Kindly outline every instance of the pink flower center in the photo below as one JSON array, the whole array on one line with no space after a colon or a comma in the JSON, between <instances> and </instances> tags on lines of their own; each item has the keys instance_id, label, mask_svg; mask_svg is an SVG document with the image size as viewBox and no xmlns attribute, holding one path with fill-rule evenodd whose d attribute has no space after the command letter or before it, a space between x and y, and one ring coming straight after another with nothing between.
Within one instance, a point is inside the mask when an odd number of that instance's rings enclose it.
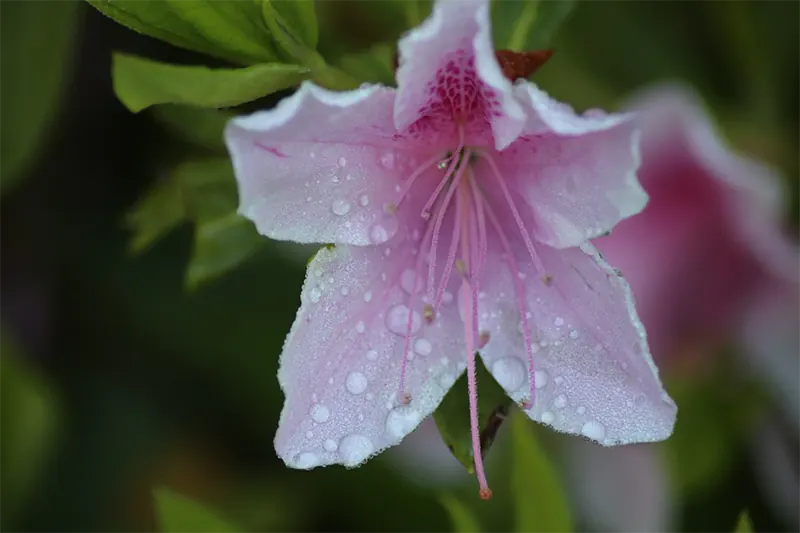
<instances>
[{"instance_id":1,"label":"pink flower center","mask_svg":"<svg viewBox=\"0 0 800 533\"><path fill-rule=\"evenodd\" d=\"M413 172L400 189L396 200L386 206L387 212L395 213L418 178L434 167L444 173L419 214L426 222L426 229L416 261L416 273L422 272L424 260L428 261L424 296L419 294L422 284L414 282L410 297L410 308L422 304L422 315L428 323L435 321L454 270L460 278L459 300L464 321L464 334L466 349L471 431L475 470L479 481L481 498L488 499L491 495L483 468L478 415L475 364L476 350L484 347L491 340L488 331L478 331L478 293L487 258L488 238L490 228L502 245L514 285L528 361L529 396L521 405L527 410L533 405L535 388L532 340L523 282L510 242L495 211L474 172L475 163L482 159L490 170L491 177L502 192L505 203L503 207L513 216L515 224L542 282L549 285L551 278L545 275L544 268L506 182L491 153L485 149L464 145L464 127L459 126L458 145L454 150L436 154ZM405 389L406 370L410 354L413 312L409 314L405 337L398 397L406 404L412 399ZM454 221L449 243L442 243L443 223L446 216L452 216ZM436 280L440 243L446 252L440 278Z\"/></svg>"}]
</instances>

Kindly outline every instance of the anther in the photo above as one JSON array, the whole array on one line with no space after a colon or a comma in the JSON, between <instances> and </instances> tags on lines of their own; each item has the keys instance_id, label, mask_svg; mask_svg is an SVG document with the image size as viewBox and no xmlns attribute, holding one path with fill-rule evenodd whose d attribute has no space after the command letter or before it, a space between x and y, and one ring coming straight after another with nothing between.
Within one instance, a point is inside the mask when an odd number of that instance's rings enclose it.
<instances>
[{"instance_id":1,"label":"anther","mask_svg":"<svg viewBox=\"0 0 800 533\"><path fill-rule=\"evenodd\" d=\"M462 276L465 275L466 271L466 267L465 263L463 259L457 259L455 262L455 266L457 270Z\"/></svg>"},{"instance_id":2,"label":"anther","mask_svg":"<svg viewBox=\"0 0 800 533\"><path fill-rule=\"evenodd\" d=\"M397 210L397 206L394 202L390 202L384 205L384 212L390 215L394 215Z\"/></svg>"},{"instance_id":3,"label":"anther","mask_svg":"<svg viewBox=\"0 0 800 533\"><path fill-rule=\"evenodd\" d=\"M487 487L488 488L481 488L479 492L480 498L483 500L487 500L491 499L492 495L492 491Z\"/></svg>"},{"instance_id":4,"label":"anther","mask_svg":"<svg viewBox=\"0 0 800 533\"><path fill-rule=\"evenodd\" d=\"M485 330L482 330L479 334L478 344L478 348L481 349L487 345L490 339L490 332Z\"/></svg>"},{"instance_id":5,"label":"anther","mask_svg":"<svg viewBox=\"0 0 800 533\"><path fill-rule=\"evenodd\" d=\"M421 216L424 220L429 221L432 215L432 214L430 211L426 210L425 210L421 212Z\"/></svg>"},{"instance_id":6,"label":"anther","mask_svg":"<svg viewBox=\"0 0 800 533\"><path fill-rule=\"evenodd\" d=\"M427 323L431 323L433 321L434 317L434 309L432 305L430 304L425 304L423 307L423 317Z\"/></svg>"},{"instance_id":7,"label":"anther","mask_svg":"<svg viewBox=\"0 0 800 533\"><path fill-rule=\"evenodd\" d=\"M447 167L449 163L449 160L447 159L441 160L443 161L438 162L436 166L438 170L445 170Z\"/></svg>"},{"instance_id":8,"label":"anther","mask_svg":"<svg viewBox=\"0 0 800 533\"><path fill-rule=\"evenodd\" d=\"M541 277L542 281L545 285L546 286L551 286L553 279L554 278L550 275L546 274Z\"/></svg>"},{"instance_id":9,"label":"anther","mask_svg":"<svg viewBox=\"0 0 800 533\"><path fill-rule=\"evenodd\" d=\"M524 410L528 410L532 408L533 407L533 403L528 399L523 399L519 404L520 407Z\"/></svg>"},{"instance_id":10,"label":"anther","mask_svg":"<svg viewBox=\"0 0 800 533\"><path fill-rule=\"evenodd\" d=\"M400 401L402 405L406 405L410 404L412 400L412 396L408 393L404 393Z\"/></svg>"}]
</instances>

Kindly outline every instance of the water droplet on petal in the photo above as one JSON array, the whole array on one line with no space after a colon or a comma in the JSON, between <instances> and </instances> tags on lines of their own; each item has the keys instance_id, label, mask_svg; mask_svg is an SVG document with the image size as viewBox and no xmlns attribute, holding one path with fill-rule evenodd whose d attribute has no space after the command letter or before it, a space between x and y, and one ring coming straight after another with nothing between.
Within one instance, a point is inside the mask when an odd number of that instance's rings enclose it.
<instances>
[{"instance_id":1,"label":"water droplet on petal","mask_svg":"<svg viewBox=\"0 0 800 533\"><path fill-rule=\"evenodd\" d=\"M416 272L409 268L406 268L401 275L400 283L403 290L410 294L413 292L415 283L416 281L417 289L418 291L421 287L422 283L421 277L417 276Z\"/></svg>"},{"instance_id":2,"label":"water droplet on petal","mask_svg":"<svg viewBox=\"0 0 800 533\"><path fill-rule=\"evenodd\" d=\"M415 311L410 310L406 305L401 304L393 307L389 310L386 316L386 326L391 332L401 336L405 336L408 329L408 323L409 313L412 313L411 326L411 334L417 333L421 326L421 316Z\"/></svg>"},{"instance_id":3,"label":"water droplet on petal","mask_svg":"<svg viewBox=\"0 0 800 533\"><path fill-rule=\"evenodd\" d=\"M538 370L534 372L534 378L535 388L538 389L544 388L548 383L548 374L544 371Z\"/></svg>"},{"instance_id":4,"label":"water droplet on petal","mask_svg":"<svg viewBox=\"0 0 800 533\"><path fill-rule=\"evenodd\" d=\"M393 409L387 416L385 424L387 433L396 440L399 440L415 429L422 419L421 414L409 406L404 406Z\"/></svg>"},{"instance_id":5,"label":"water droplet on petal","mask_svg":"<svg viewBox=\"0 0 800 533\"><path fill-rule=\"evenodd\" d=\"M581 429L581 434L586 437L595 440L602 440L605 436L605 429L603 425L595 421L590 421L585 423Z\"/></svg>"},{"instance_id":6,"label":"water droplet on petal","mask_svg":"<svg viewBox=\"0 0 800 533\"><path fill-rule=\"evenodd\" d=\"M430 354L432 350L432 345L426 338L420 338L415 341L414 346L414 351L418 354L422 356L426 356Z\"/></svg>"},{"instance_id":7,"label":"water droplet on petal","mask_svg":"<svg viewBox=\"0 0 800 533\"><path fill-rule=\"evenodd\" d=\"M378 356L378 352L375 350L369 350L366 354L367 359L372 360L372 361L377 360Z\"/></svg>"},{"instance_id":8,"label":"water droplet on petal","mask_svg":"<svg viewBox=\"0 0 800 533\"><path fill-rule=\"evenodd\" d=\"M440 375L439 382L441 387L446 390L451 388L455 382L455 378L452 374L447 373Z\"/></svg>"},{"instance_id":9,"label":"water droplet on petal","mask_svg":"<svg viewBox=\"0 0 800 533\"><path fill-rule=\"evenodd\" d=\"M577 339L579 338L579 334L578 330L572 330L571 332L570 330L569 337L572 339Z\"/></svg>"},{"instance_id":10,"label":"water droplet on petal","mask_svg":"<svg viewBox=\"0 0 800 533\"><path fill-rule=\"evenodd\" d=\"M364 301L367 302L371 301L372 297L372 292L370 291L366 291L363 296Z\"/></svg>"},{"instance_id":11,"label":"water droplet on petal","mask_svg":"<svg viewBox=\"0 0 800 533\"><path fill-rule=\"evenodd\" d=\"M394 166L394 154L390 152L385 154L380 157L380 162L383 167L387 169L392 169Z\"/></svg>"},{"instance_id":12,"label":"water droplet on petal","mask_svg":"<svg viewBox=\"0 0 800 533\"><path fill-rule=\"evenodd\" d=\"M346 381L346 388L351 394L358 395L362 393L366 390L368 383L366 376L360 372L352 372L348 374Z\"/></svg>"},{"instance_id":13,"label":"water droplet on petal","mask_svg":"<svg viewBox=\"0 0 800 533\"><path fill-rule=\"evenodd\" d=\"M329 420L330 414L330 410L325 406L321 404L314 404L310 410L310 414L313 420L318 423L323 423Z\"/></svg>"},{"instance_id":14,"label":"water droplet on petal","mask_svg":"<svg viewBox=\"0 0 800 533\"><path fill-rule=\"evenodd\" d=\"M370 240L375 244L381 244L385 242L389 239L389 235L387 230L383 226L379 224L375 224L370 231Z\"/></svg>"},{"instance_id":15,"label":"water droplet on petal","mask_svg":"<svg viewBox=\"0 0 800 533\"><path fill-rule=\"evenodd\" d=\"M583 406L579 406L577 409L577 413L582 415L583 414L585 413L586 408Z\"/></svg>"},{"instance_id":16,"label":"water droplet on petal","mask_svg":"<svg viewBox=\"0 0 800 533\"><path fill-rule=\"evenodd\" d=\"M511 392L518 390L522 385L525 380L527 372L521 360L515 357L504 357L494 362L492 366L492 373L497 381L506 391Z\"/></svg>"},{"instance_id":17,"label":"water droplet on petal","mask_svg":"<svg viewBox=\"0 0 800 533\"><path fill-rule=\"evenodd\" d=\"M338 160L338 165L341 167L345 167L347 163L347 161L345 157L340 157Z\"/></svg>"},{"instance_id":18,"label":"water droplet on petal","mask_svg":"<svg viewBox=\"0 0 800 533\"><path fill-rule=\"evenodd\" d=\"M350 467L358 465L368 458L374 452L374 445L370 439L362 435L353 434L345 437L340 441L338 451L343 464Z\"/></svg>"},{"instance_id":19,"label":"water droplet on petal","mask_svg":"<svg viewBox=\"0 0 800 533\"><path fill-rule=\"evenodd\" d=\"M335 440L330 439L326 439L323 444L324 449L329 452L333 452L337 451L338 447L338 445Z\"/></svg>"},{"instance_id":20,"label":"water droplet on petal","mask_svg":"<svg viewBox=\"0 0 800 533\"><path fill-rule=\"evenodd\" d=\"M347 214L350 209L350 205L348 201L343 199L338 199L333 202L332 206L332 210L335 215L339 216L343 216Z\"/></svg>"},{"instance_id":21,"label":"water droplet on petal","mask_svg":"<svg viewBox=\"0 0 800 533\"><path fill-rule=\"evenodd\" d=\"M567 400L566 396L562 394L556 397L553 402L554 407L558 408L559 409L564 408L567 404Z\"/></svg>"},{"instance_id":22,"label":"water droplet on petal","mask_svg":"<svg viewBox=\"0 0 800 533\"><path fill-rule=\"evenodd\" d=\"M564 325L565 322L563 318L561 317L557 317L554 322L555 326L559 327Z\"/></svg>"},{"instance_id":23,"label":"water droplet on petal","mask_svg":"<svg viewBox=\"0 0 800 533\"><path fill-rule=\"evenodd\" d=\"M356 324L355 329L357 333L363 333L365 330L365 323L362 321L358 321Z\"/></svg>"},{"instance_id":24,"label":"water droplet on petal","mask_svg":"<svg viewBox=\"0 0 800 533\"><path fill-rule=\"evenodd\" d=\"M319 302L321 298L321 292L320 290L316 288L312 288L309 292L309 297L312 302L315 303Z\"/></svg>"},{"instance_id":25,"label":"water droplet on petal","mask_svg":"<svg viewBox=\"0 0 800 533\"><path fill-rule=\"evenodd\" d=\"M359 198L359 202L362 207L365 207L369 205L369 198L367 194L362 194Z\"/></svg>"},{"instance_id":26,"label":"water droplet on petal","mask_svg":"<svg viewBox=\"0 0 800 533\"><path fill-rule=\"evenodd\" d=\"M546 424L550 424L555 420L555 416L552 412L548 411L546 411L541 414L541 422Z\"/></svg>"},{"instance_id":27,"label":"water droplet on petal","mask_svg":"<svg viewBox=\"0 0 800 533\"><path fill-rule=\"evenodd\" d=\"M300 469L311 469L319 465L319 457L315 453L309 452L304 452L296 455L293 459L294 467Z\"/></svg>"}]
</instances>

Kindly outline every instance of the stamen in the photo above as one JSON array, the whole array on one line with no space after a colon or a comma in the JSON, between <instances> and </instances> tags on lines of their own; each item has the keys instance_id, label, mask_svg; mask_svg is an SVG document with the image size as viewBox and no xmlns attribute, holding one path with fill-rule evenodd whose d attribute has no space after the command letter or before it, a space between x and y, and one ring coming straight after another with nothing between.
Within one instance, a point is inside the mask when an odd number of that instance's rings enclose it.
<instances>
[{"instance_id":1,"label":"stamen","mask_svg":"<svg viewBox=\"0 0 800 533\"><path fill-rule=\"evenodd\" d=\"M488 163L502 191L514 218L530 256L538 272L544 273L544 267L536 252L528 232L512 198L509 190L494 160L488 152L481 150L475 152L485 159Z\"/></svg>"},{"instance_id":2,"label":"stamen","mask_svg":"<svg viewBox=\"0 0 800 533\"><path fill-rule=\"evenodd\" d=\"M434 225L431 247L429 253L429 258L428 281L427 288L429 300L433 301L435 285L436 254L441 226L446 212L453 196L459 186L460 181L465 169L465 165L460 165L440 207L437 212L437 216Z\"/></svg>"},{"instance_id":3,"label":"stamen","mask_svg":"<svg viewBox=\"0 0 800 533\"><path fill-rule=\"evenodd\" d=\"M435 314L439 309L443 296L451 275L454 263L459 272L463 274L463 261L460 259L456 260L456 255L461 233L461 229L462 213L463 209L461 195L456 196L455 217L453 231L448 256L442 276L433 302L432 313Z\"/></svg>"},{"instance_id":4,"label":"stamen","mask_svg":"<svg viewBox=\"0 0 800 533\"><path fill-rule=\"evenodd\" d=\"M459 125L459 143L456 150L450 157L450 163L444 177L441 180L428 200L425 204L422 210L421 215L424 220L429 220L431 216L431 208L434 202L456 170L464 167L459 164L462 160L462 152L464 145L464 134L463 127Z\"/></svg>"},{"instance_id":5,"label":"stamen","mask_svg":"<svg viewBox=\"0 0 800 533\"><path fill-rule=\"evenodd\" d=\"M507 257L517 298L522 325L524 341L528 360L529 382L530 387L528 400L522 402L523 409L529 409L533 406L535 390L534 360L533 356L531 332L528 320L524 289L523 285L520 279L519 272L516 262L507 237L503 231L498 219L497 218L488 201L482 196L478 189L479 197L491 222L500 239Z\"/></svg>"},{"instance_id":6,"label":"stamen","mask_svg":"<svg viewBox=\"0 0 800 533\"><path fill-rule=\"evenodd\" d=\"M477 181L471 168L468 171L468 177L475 207L477 223L478 223L478 238L479 252L476 279L479 279L481 275L486 262L487 252L487 247L486 222L483 209L483 203L481 200L479 187Z\"/></svg>"},{"instance_id":7,"label":"stamen","mask_svg":"<svg viewBox=\"0 0 800 533\"><path fill-rule=\"evenodd\" d=\"M441 153L437 153L436 155L422 163L409 177L403 184L397 198L394 202L385 205L384 210L389 214L394 214L417 178L425 171L442 159Z\"/></svg>"},{"instance_id":8,"label":"stamen","mask_svg":"<svg viewBox=\"0 0 800 533\"><path fill-rule=\"evenodd\" d=\"M490 332L485 330L481 330L483 331L480 331L478 343L478 348L481 349L485 347L488 343L490 339Z\"/></svg>"}]
</instances>

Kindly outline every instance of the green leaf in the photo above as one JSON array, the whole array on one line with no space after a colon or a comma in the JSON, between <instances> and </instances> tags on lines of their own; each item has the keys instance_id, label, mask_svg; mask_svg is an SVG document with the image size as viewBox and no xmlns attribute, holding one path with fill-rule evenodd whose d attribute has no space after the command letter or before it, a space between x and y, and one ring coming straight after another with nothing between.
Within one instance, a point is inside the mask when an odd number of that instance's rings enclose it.
<instances>
[{"instance_id":1,"label":"green leaf","mask_svg":"<svg viewBox=\"0 0 800 533\"><path fill-rule=\"evenodd\" d=\"M439 498L442 505L447 511L453 525L453 531L456 533L480 533L481 529L478 521L470 509L463 504L460 500L448 494L441 494Z\"/></svg>"},{"instance_id":2,"label":"green leaf","mask_svg":"<svg viewBox=\"0 0 800 533\"><path fill-rule=\"evenodd\" d=\"M262 19L272 34L277 44L292 58L303 65L315 67L325 63L322 59L304 39L304 32L296 26L302 16L308 14L308 9L293 9L281 2L266 0L260 0L262 13Z\"/></svg>"},{"instance_id":3,"label":"green leaf","mask_svg":"<svg viewBox=\"0 0 800 533\"><path fill-rule=\"evenodd\" d=\"M39 486L39 481L46 464L45 460L56 444L59 416L55 399L46 383L29 367L14 343L9 340L8 332L4 331L2 335L2 357L0 361L0 419L0 490L3 496L3 511L0 521L3 531L18 530L19 525L13 523L25 509L27 503Z\"/></svg>"},{"instance_id":4,"label":"green leaf","mask_svg":"<svg viewBox=\"0 0 800 533\"><path fill-rule=\"evenodd\" d=\"M198 147L219 153L227 153L223 138L223 131L226 124L234 115L230 112L214 109L209 109L178 105L167 104L154 107L152 113L156 120L164 126L166 130L180 140Z\"/></svg>"},{"instance_id":5,"label":"green leaf","mask_svg":"<svg viewBox=\"0 0 800 533\"><path fill-rule=\"evenodd\" d=\"M271 5L279 14L285 25L285 29L299 41L310 49L316 49L318 40L318 25L316 15L314 0L275 0L265 2ZM269 7L262 7L265 18L270 11Z\"/></svg>"},{"instance_id":6,"label":"green leaf","mask_svg":"<svg viewBox=\"0 0 800 533\"><path fill-rule=\"evenodd\" d=\"M572 523L568 505L559 479L553 466L536 440L533 433L530 420L521 412L517 412L511 417L512 451L511 489L515 502L515 532L572 532Z\"/></svg>"},{"instance_id":7,"label":"green leaf","mask_svg":"<svg viewBox=\"0 0 800 533\"><path fill-rule=\"evenodd\" d=\"M100 12L122 25L135 31L166 42L178 47L230 60L236 63L248 64L253 62L252 58L238 54L233 54L208 40L191 24L175 14L165 0L85 0Z\"/></svg>"},{"instance_id":8,"label":"green leaf","mask_svg":"<svg viewBox=\"0 0 800 533\"><path fill-rule=\"evenodd\" d=\"M735 533L753 533L753 528L752 523L750 519L748 511L746 509L741 512L739 517L735 531Z\"/></svg>"},{"instance_id":9,"label":"green leaf","mask_svg":"<svg viewBox=\"0 0 800 533\"><path fill-rule=\"evenodd\" d=\"M402 4L404 5L407 26L410 28L418 26L432 12L432 2L429 0L403 0Z\"/></svg>"},{"instance_id":10,"label":"green leaf","mask_svg":"<svg viewBox=\"0 0 800 533\"><path fill-rule=\"evenodd\" d=\"M134 113L154 104L173 103L215 108L232 107L299 84L307 77L309 71L303 67L275 63L261 64L239 69L212 69L201 66L185 66L168 64L121 53L114 53L112 69L115 93L122 103Z\"/></svg>"},{"instance_id":11,"label":"green leaf","mask_svg":"<svg viewBox=\"0 0 800 533\"><path fill-rule=\"evenodd\" d=\"M236 214L238 203L236 187L229 158L215 157L187 161L175 168L167 179L156 184L128 215L127 224L134 232L130 245L131 252L137 253L147 248L168 232L183 222L192 222L195 227L193 253L187 269L186 281L188 288L195 288L235 267L251 255L264 243L264 239L258 235L252 223Z\"/></svg>"},{"instance_id":12,"label":"green leaf","mask_svg":"<svg viewBox=\"0 0 800 533\"><path fill-rule=\"evenodd\" d=\"M542 49L548 47L558 28L564 21L576 4L575 0L505 0L492 2L492 12L494 41L498 49L508 49L517 51Z\"/></svg>"},{"instance_id":13,"label":"green leaf","mask_svg":"<svg viewBox=\"0 0 800 533\"><path fill-rule=\"evenodd\" d=\"M339 59L339 65L345 72L361 82L378 83L391 86L395 83L394 57L396 50L395 44L378 44L363 52L345 55Z\"/></svg>"},{"instance_id":14,"label":"green leaf","mask_svg":"<svg viewBox=\"0 0 800 533\"><path fill-rule=\"evenodd\" d=\"M28 166L34 160L59 109L59 98L72 64L73 43L76 33L76 23L81 5L74 1L51 1L41 0L33 2L4 2L0 19L0 76L4 81L0 95L0 127L3 133L0 137L0 185L4 189L24 176Z\"/></svg>"},{"instance_id":15,"label":"green leaf","mask_svg":"<svg viewBox=\"0 0 800 533\"><path fill-rule=\"evenodd\" d=\"M194 501L167 488L161 487L153 490L157 513L161 526L161 531L168 533L202 532L215 533L234 533L244 531L239 527L235 526L228 521L221 518L217 513L206 508Z\"/></svg>"},{"instance_id":16,"label":"green leaf","mask_svg":"<svg viewBox=\"0 0 800 533\"><path fill-rule=\"evenodd\" d=\"M191 24L193 28L209 42L214 44L221 50L247 58L252 62L266 62L276 59L274 41L267 27L261 19L257 3L251 0L235 1L203 0L163 0L178 17Z\"/></svg>"},{"instance_id":17,"label":"green leaf","mask_svg":"<svg viewBox=\"0 0 800 533\"><path fill-rule=\"evenodd\" d=\"M474 458L471 440L467 377L465 373L453 385L433 415L439 431L448 448L471 474L474 469ZM503 420L512 401L483 365L480 357L476 356L476 375L479 391L478 400L479 422L481 430L482 452L485 456L492 443L495 434Z\"/></svg>"}]
</instances>

